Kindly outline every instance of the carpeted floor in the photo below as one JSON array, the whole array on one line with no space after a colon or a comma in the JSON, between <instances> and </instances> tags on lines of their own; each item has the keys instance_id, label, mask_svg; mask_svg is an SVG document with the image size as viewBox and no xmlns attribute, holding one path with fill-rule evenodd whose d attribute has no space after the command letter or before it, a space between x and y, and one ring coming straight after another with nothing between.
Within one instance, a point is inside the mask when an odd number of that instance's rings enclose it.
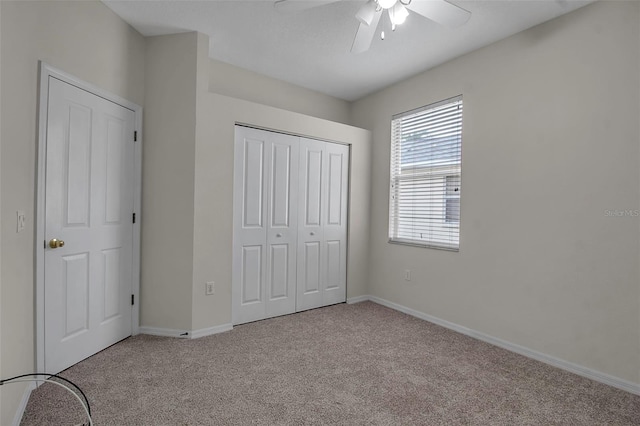
<instances>
[{"instance_id":1,"label":"carpeted floor","mask_svg":"<svg viewBox=\"0 0 640 426\"><path fill-rule=\"evenodd\" d=\"M301 424L396 425L640 425L640 397L577 376L370 302L351 305L342 304L240 326L226 333L194 340L152 337L143 335L130 338L105 350L61 373L65 377L77 383L89 397L95 425L297 425ZM55 385L45 385L32 393L22 425L76 425L84 420L78 402Z\"/></svg>"}]
</instances>

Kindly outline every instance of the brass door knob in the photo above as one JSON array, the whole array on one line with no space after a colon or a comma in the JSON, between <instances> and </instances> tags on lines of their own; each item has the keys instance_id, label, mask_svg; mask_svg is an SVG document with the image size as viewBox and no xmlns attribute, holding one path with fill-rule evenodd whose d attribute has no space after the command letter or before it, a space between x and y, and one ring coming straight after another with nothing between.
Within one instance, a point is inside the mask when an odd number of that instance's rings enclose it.
<instances>
[{"instance_id":1,"label":"brass door knob","mask_svg":"<svg viewBox=\"0 0 640 426\"><path fill-rule=\"evenodd\" d=\"M55 238L54 238L49 241L49 247L53 249L59 248L64 246L64 244L65 244L63 240L59 240Z\"/></svg>"}]
</instances>

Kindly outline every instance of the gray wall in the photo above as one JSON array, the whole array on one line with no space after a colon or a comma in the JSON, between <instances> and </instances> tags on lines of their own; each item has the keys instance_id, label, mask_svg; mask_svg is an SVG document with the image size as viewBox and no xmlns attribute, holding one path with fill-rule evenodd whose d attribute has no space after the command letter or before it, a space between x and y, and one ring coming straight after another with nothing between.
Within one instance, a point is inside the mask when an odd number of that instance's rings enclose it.
<instances>
[{"instance_id":1,"label":"gray wall","mask_svg":"<svg viewBox=\"0 0 640 426\"><path fill-rule=\"evenodd\" d=\"M640 5L636 2L598 2L457 59L353 103L353 124L373 130L372 205L369 291L372 295L543 353L635 383L640 383L640 254L638 217L607 217L606 210L639 209L640 184L639 165L639 45ZM391 115L460 94L464 96L461 234L459 253L388 244L389 139ZM412 269L412 282L404 281L403 270Z\"/></svg>"},{"instance_id":2,"label":"gray wall","mask_svg":"<svg viewBox=\"0 0 640 426\"><path fill-rule=\"evenodd\" d=\"M191 296L193 237L194 175L195 153L197 72L197 33L184 33L147 38L146 55L144 135L143 148L143 177L141 234L141 316L140 325L183 330L191 330Z\"/></svg>"},{"instance_id":3,"label":"gray wall","mask_svg":"<svg viewBox=\"0 0 640 426\"><path fill-rule=\"evenodd\" d=\"M198 231L195 236L194 251L194 310L194 328L198 329L231 323L232 234L233 226L233 167L234 127L237 122L264 128L351 144L349 209L349 241L347 267L347 297L365 295L368 278L369 198L369 190L371 135L369 131L281 109L211 93L204 93L199 104L198 139L196 150L196 198L195 227ZM204 297L205 281L216 281L216 295Z\"/></svg>"},{"instance_id":4,"label":"gray wall","mask_svg":"<svg viewBox=\"0 0 640 426\"><path fill-rule=\"evenodd\" d=\"M99 2L25 2L1 1L1 27L2 96L1 101L2 126L1 131L1 165L0 169L2 206L1 249L2 254L1 289L2 294L0 344L1 348L0 375L6 377L20 373L31 372L35 369L34 326L34 258L36 150L38 59L140 105L145 101L143 88L145 39ZM10 425L23 392L24 385L3 386L1 425ZM26 230L16 234L16 210L24 210L27 218Z\"/></svg>"},{"instance_id":5,"label":"gray wall","mask_svg":"<svg viewBox=\"0 0 640 426\"><path fill-rule=\"evenodd\" d=\"M336 122L349 124L349 113L350 103L341 99L336 98L260 74L237 67L223 62L211 59L210 63L209 84L209 91L215 93L304 114Z\"/></svg>"},{"instance_id":6,"label":"gray wall","mask_svg":"<svg viewBox=\"0 0 640 426\"><path fill-rule=\"evenodd\" d=\"M1 266L2 260L2 248L0 243L0 309L2 305L2 270ZM2 8L0 6L0 83L1 79L2 47L1 49L2 44L1 40L2 28L1 22L2 22L1 16L1 12ZM2 114L1 101L0 103L0 164L1 164L2 128ZM0 386L0 423L3 419L2 414L2 389ZM2 338L0 335L0 374L2 374L1 362L2 356ZM2 198L0 196L0 225L2 222L2 201L1 203ZM2 316L0 313L0 334L2 331ZM2 95L1 84L0 85L0 99L2 99ZM1 187L1 173L0 171L0 189Z\"/></svg>"},{"instance_id":7,"label":"gray wall","mask_svg":"<svg viewBox=\"0 0 640 426\"><path fill-rule=\"evenodd\" d=\"M231 196L228 187L209 185L231 179L232 126L237 121L354 143L356 166L352 166L349 297L371 294L488 334L635 383L640 383L640 290L638 217L606 217L605 210L640 209L639 46L640 4L633 2L600 2L450 62L352 104L208 59L201 35L187 35L147 41L99 2L1 2L0 24L1 97L0 108L1 268L0 275L0 375L4 377L34 369L34 248L37 76L39 59L145 107L141 325L202 330L230 321ZM390 115L462 93L465 101L463 160L461 251L454 253L387 244L389 130ZM2 387L0 424L10 424L25 387ZM163 233L176 237L184 255L158 246ZM27 212L27 230L15 232L15 210ZM185 114L163 109L170 94L187 110ZM216 295L203 298L203 281L216 280ZM372 130L373 150L366 131L324 120L350 124ZM404 282L403 269L413 269L413 281ZM179 69L173 61L184 59Z\"/></svg>"},{"instance_id":8,"label":"gray wall","mask_svg":"<svg viewBox=\"0 0 640 426\"><path fill-rule=\"evenodd\" d=\"M295 94L289 104L284 97L279 101L285 109L209 92L209 83L213 80L208 55L208 39L201 34L182 34L148 38L147 43L147 60L143 173L141 325L172 335L187 331L207 332L216 327L231 324L231 303L232 199L234 126L237 122L352 144L351 195L352 210L359 219L350 224L349 295L366 295L369 195L370 131L295 112L304 103L317 106L322 103L329 111L330 105L344 102L264 77L257 80L264 83L263 94L282 89ZM234 80L239 88L251 84L251 76L240 73ZM205 296L206 281L216 281L215 295ZM234 93L233 85L225 90Z\"/></svg>"}]
</instances>

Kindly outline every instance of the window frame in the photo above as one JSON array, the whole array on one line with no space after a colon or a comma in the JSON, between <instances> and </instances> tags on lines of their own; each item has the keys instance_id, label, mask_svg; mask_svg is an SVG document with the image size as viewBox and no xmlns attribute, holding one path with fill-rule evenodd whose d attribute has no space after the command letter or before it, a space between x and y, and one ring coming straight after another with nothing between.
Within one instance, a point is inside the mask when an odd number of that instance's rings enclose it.
<instances>
[{"instance_id":1,"label":"window frame","mask_svg":"<svg viewBox=\"0 0 640 426\"><path fill-rule=\"evenodd\" d=\"M391 124L388 239L388 243L459 252L460 247L462 160L463 96L459 95L392 116ZM404 138L411 138L410 131L427 132L430 126L439 127L444 123L453 127L453 136L445 135L439 140L435 138L423 144L419 140L417 145L401 145L415 143L415 138L410 142ZM412 185L427 187L427 195L442 198L413 205L415 194L412 189L403 189L403 183L406 188ZM448 220L447 205L451 206L451 200L458 200L458 221ZM437 116L439 110L445 110L452 107L458 107L453 113L454 118L447 118L443 120ZM456 194L450 193L450 177L458 178ZM407 210L411 216L402 220L402 208ZM402 156L413 155L412 159L403 164ZM433 215L433 211L438 209L442 210L440 219ZM415 213L415 209L428 211L422 215ZM404 126L412 129L405 132ZM420 228L425 229L426 238ZM438 179L442 187L438 189ZM423 154L424 158L415 158ZM412 149L419 153L411 153ZM432 131L438 133L440 129ZM419 238L415 238L419 232ZM407 198L402 197L403 193Z\"/></svg>"}]
</instances>

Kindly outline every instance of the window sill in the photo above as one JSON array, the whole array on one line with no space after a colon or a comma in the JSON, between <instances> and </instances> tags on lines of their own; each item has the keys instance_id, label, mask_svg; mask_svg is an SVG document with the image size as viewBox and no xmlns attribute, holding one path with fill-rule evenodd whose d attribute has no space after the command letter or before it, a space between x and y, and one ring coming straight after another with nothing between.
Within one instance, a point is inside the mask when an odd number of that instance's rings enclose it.
<instances>
[{"instance_id":1,"label":"window sill","mask_svg":"<svg viewBox=\"0 0 640 426\"><path fill-rule=\"evenodd\" d=\"M414 240L407 240L389 239L387 243L408 246L422 248L428 248L447 251L455 252L459 252L459 247L445 246L426 243Z\"/></svg>"}]
</instances>

